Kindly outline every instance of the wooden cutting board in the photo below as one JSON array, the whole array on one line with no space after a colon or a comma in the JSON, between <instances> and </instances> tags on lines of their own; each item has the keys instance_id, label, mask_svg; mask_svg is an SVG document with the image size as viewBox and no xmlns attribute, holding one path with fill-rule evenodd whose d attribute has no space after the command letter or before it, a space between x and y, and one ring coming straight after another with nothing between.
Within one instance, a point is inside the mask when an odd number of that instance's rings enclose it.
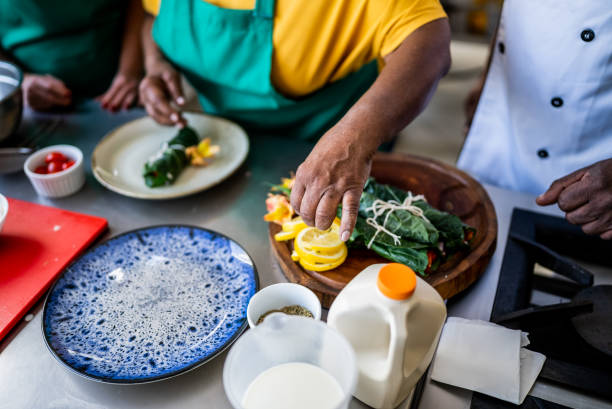
<instances>
[{"instance_id":1,"label":"wooden cutting board","mask_svg":"<svg viewBox=\"0 0 612 409\"><path fill-rule=\"evenodd\" d=\"M0 340L4 337L9 331L36 302L65 267L106 229L107 221L103 218L81 214L60 209L8 198L9 208L5 224L0 234Z\"/></svg>"},{"instance_id":2,"label":"wooden cutting board","mask_svg":"<svg viewBox=\"0 0 612 409\"><path fill-rule=\"evenodd\" d=\"M392 185L417 194L424 194L429 203L435 207L458 216L466 223L476 228L477 232L468 251L456 254L439 267L437 271L424 279L435 288L443 298L447 299L462 291L476 281L485 270L495 249L497 236L497 221L494 207L488 195L482 186L466 173L452 166L430 159L411 155L379 153L374 158L371 174L378 182ZM276 242L273 235L281 230L280 226L269 223L269 238L273 251L283 272L289 281L307 286L317 294L325 308L329 308L335 297L354 276L371 264L391 262L366 249L350 249L346 261L338 268L325 272L313 272L302 269L298 264L291 260L291 242Z\"/></svg>"}]
</instances>

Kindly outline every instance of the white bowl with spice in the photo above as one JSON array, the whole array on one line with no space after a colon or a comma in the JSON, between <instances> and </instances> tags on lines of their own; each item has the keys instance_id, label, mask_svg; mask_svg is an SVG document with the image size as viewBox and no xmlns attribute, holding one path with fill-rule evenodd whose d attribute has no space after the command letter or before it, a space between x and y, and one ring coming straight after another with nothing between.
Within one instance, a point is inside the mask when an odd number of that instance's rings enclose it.
<instances>
[{"instance_id":1,"label":"white bowl with spice","mask_svg":"<svg viewBox=\"0 0 612 409\"><path fill-rule=\"evenodd\" d=\"M296 315L309 316L316 320L320 320L321 316L321 304L319 299L311 290L304 286L292 283L278 283L266 287L259 291L250 299L247 311L247 318L250 328L253 328L269 314L276 312L281 312L290 315Z\"/></svg>"},{"instance_id":2,"label":"white bowl with spice","mask_svg":"<svg viewBox=\"0 0 612 409\"><path fill-rule=\"evenodd\" d=\"M32 184L35 190L39 195L54 198L58 198L68 196L79 190L83 185L85 181L85 176L83 158L83 154L79 148L71 145L54 145L39 150L29 156L24 165L24 171Z\"/></svg>"}]
</instances>

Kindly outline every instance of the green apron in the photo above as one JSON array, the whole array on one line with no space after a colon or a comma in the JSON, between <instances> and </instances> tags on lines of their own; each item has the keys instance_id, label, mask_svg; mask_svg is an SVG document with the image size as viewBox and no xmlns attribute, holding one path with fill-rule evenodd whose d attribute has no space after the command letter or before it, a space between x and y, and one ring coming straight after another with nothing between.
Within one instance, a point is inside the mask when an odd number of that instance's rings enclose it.
<instances>
[{"instance_id":1,"label":"green apron","mask_svg":"<svg viewBox=\"0 0 612 409\"><path fill-rule=\"evenodd\" d=\"M257 0L254 10L225 9L201 0L163 0L153 27L153 37L167 58L178 67L198 92L201 105L206 112L231 119L241 124L251 133L275 133L307 139L318 137L337 122L344 114L371 85L377 76L376 61L371 62L352 74L302 98L291 99L278 93L271 81L275 0Z\"/></svg>"},{"instance_id":2,"label":"green apron","mask_svg":"<svg viewBox=\"0 0 612 409\"><path fill-rule=\"evenodd\" d=\"M126 0L0 0L0 46L27 72L52 75L64 81L76 96L90 97L102 94L109 86L117 70L120 52L124 18L127 7Z\"/></svg>"}]
</instances>

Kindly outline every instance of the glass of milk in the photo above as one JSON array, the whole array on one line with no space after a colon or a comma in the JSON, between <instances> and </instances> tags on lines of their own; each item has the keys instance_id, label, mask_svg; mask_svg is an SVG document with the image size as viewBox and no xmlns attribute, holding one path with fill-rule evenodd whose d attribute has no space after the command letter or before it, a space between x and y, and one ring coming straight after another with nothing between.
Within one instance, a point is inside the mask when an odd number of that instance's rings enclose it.
<instances>
[{"instance_id":1,"label":"glass of milk","mask_svg":"<svg viewBox=\"0 0 612 409\"><path fill-rule=\"evenodd\" d=\"M271 315L261 324L246 333L234 344L225 361L223 381L226 394L234 409L346 409L356 386L357 371L354 351L346 339L336 331L328 327L325 323L309 318L276 313Z\"/></svg>"}]
</instances>

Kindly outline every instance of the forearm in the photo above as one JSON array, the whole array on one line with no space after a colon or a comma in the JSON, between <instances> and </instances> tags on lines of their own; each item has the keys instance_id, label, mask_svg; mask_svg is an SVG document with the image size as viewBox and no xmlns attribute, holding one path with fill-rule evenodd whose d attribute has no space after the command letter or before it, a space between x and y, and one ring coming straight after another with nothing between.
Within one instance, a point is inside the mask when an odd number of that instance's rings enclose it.
<instances>
[{"instance_id":1,"label":"forearm","mask_svg":"<svg viewBox=\"0 0 612 409\"><path fill-rule=\"evenodd\" d=\"M155 18L154 16L148 14L144 17L144 21L142 29L142 42L144 55L145 67L145 71L150 71L152 66L161 60L165 60L163 53L159 49L152 36L152 29Z\"/></svg>"},{"instance_id":2,"label":"forearm","mask_svg":"<svg viewBox=\"0 0 612 409\"><path fill-rule=\"evenodd\" d=\"M385 58L386 65L372 86L355 104L336 126L359 138L360 143L366 144L374 150L382 143L391 139L406 126L424 109L436 88L438 82L447 72L450 66L450 30L446 19L440 19L427 24L414 32L392 53Z\"/></svg>"},{"instance_id":3,"label":"forearm","mask_svg":"<svg viewBox=\"0 0 612 409\"><path fill-rule=\"evenodd\" d=\"M144 19L144 12L139 0L130 0L124 25L124 31L122 41L122 46L119 63L119 72L137 75L141 75L143 71L142 60L142 55L141 32Z\"/></svg>"}]
</instances>

